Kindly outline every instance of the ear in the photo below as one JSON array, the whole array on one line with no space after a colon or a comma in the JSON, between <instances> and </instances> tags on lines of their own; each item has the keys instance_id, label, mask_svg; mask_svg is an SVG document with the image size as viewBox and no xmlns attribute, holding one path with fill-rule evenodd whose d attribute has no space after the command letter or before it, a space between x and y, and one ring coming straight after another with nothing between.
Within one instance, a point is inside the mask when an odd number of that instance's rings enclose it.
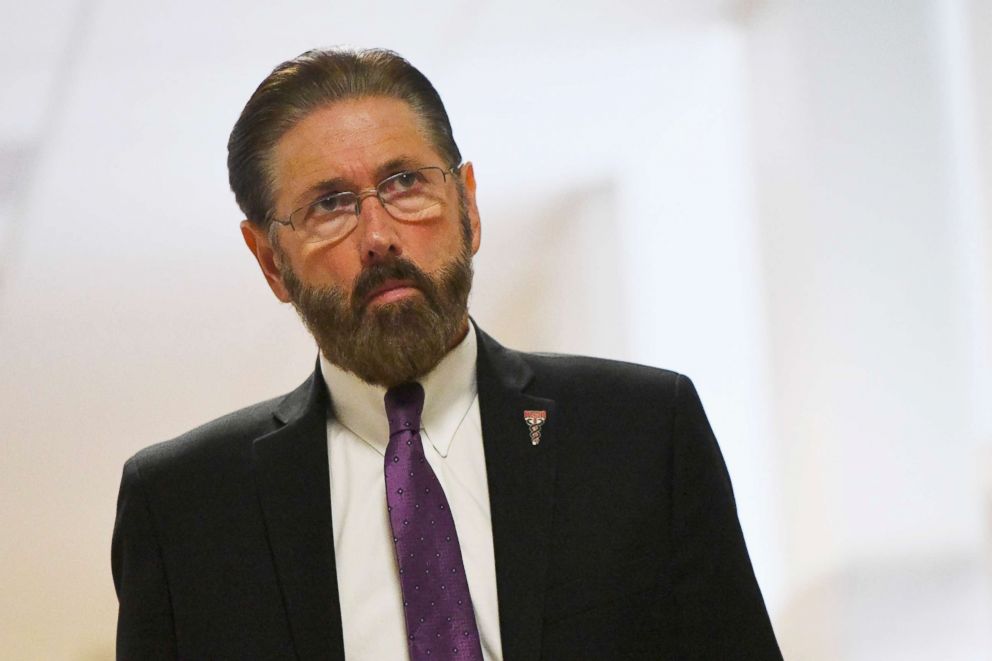
<instances>
[{"instance_id":1,"label":"ear","mask_svg":"<svg viewBox=\"0 0 992 661\"><path fill-rule=\"evenodd\" d=\"M460 170L464 184L467 210L469 215L472 238L472 251L473 255L478 252L481 242L481 226L479 213L476 202L476 182L474 174L474 168L472 162L466 162Z\"/></svg>"},{"instance_id":2,"label":"ear","mask_svg":"<svg viewBox=\"0 0 992 661\"><path fill-rule=\"evenodd\" d=\"M279 267L279 257L271 244L267 231L247 220L243 220L240 225L243 238L248 248L255 257L270 287L277 298L283 302L290 302L291 298L282 278Z\"/></svg>"}]
</instances>

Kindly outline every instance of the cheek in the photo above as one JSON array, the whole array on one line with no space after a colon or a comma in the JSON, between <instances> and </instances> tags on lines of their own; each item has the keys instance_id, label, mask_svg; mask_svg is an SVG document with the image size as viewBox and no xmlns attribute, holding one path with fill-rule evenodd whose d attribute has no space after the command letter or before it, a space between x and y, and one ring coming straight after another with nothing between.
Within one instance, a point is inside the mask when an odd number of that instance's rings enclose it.
<instances>
[{"instance_id":1,"label":"cheek","mask_svg":"<svg viewBox=\"0 0 992 661\"><path fill-rule=\"evenodd\" d=\"M409 228L413 231L408 237L405 248L405 256L426 271L434 272L442 265L447 263L462 252L463 238L461 226L458 219L436 227L424 226L416 226Z\"/></svg>"},{"instance_id":2,"label":"cheek","mask_svg":"<svg viewBox=\"0 0 992 661\"><path fill-rule=\"evenodd\" d=\"M361 266L358 250L354 247L346 245L342 242L333 246L304 246L300 251L293 265L297 273L303 281L312 286L335 286L350 291L354 280L361 271Z\"/></svg>"}]
</instances>

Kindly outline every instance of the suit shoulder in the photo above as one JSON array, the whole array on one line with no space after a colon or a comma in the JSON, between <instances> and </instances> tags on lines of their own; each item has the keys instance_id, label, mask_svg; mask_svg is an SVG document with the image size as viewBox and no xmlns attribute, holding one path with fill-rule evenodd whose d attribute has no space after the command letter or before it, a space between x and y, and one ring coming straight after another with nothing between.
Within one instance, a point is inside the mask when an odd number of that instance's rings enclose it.
<instances>
[{"instance_id":1,"label":"suit shoulder","mask_svg":"<svg viewBox=\"0 0 992 661\"><path fill-rule=\"evenodd\" d=\"M669 393L673 396L678 395L683 384L692 384L686 376L670 370L617 360L572 354L519 351L503 345L477 327L480 351L480 357L485 357L485 364L500 366L498 370L528 378L527 374L532 374L539 387L547 387L549 392L567 388L568 384L577 384L581 387L607 393L614 387L628 388L647 387L653 394Z\"/></svg>"},{"instance_id":2,"label":"suit shoulder","mask_svg":"<svg viewBox=\"0 0 992 661\"><path fill-rule=\"evenodd\" d=\"M645 387L668 390L674 394L680 386L680 382L689 382L687 377L675 371L617 360L578 355L551 353L519 353L523 360L529 364L538 379L564 380L581 382L585 388L591 386L608 389L619 386L630 387Z\"/></svg>"},{"instance_id":3,"label":"suit shoulder","mask_svg":"<svg viewBox=\"0 0 992 661\"><path fill-rule=\"evenodd\" d=\"M238 450L246 442L277 428L274 412L286 396L284 395L254 404L220 417L197 427L173 439L157 443L140 450L128 460L127 464L143 471L167 470L191 463L202 463Z\"/></svg>"}]
</instances>

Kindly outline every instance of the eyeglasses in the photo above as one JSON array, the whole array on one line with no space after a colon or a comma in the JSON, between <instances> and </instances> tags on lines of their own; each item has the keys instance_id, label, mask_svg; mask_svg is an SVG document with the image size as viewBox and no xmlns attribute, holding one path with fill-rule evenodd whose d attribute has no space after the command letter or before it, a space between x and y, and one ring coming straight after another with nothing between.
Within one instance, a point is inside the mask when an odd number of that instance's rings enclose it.
<instances>
[{"instance_id":1,"label":"eyeglasses","mask_svg":"<svg viewBox=\"0 0 992 661\"><path fill-rule=\"evenodd\" d=\"M367 197L376 196L390 216L400 221L414 223L436 218L443 209L445 197L445 185L449 175L454 176L461 166L457 165L447 169L434 166L403 171L388 177L372 188L355 192L347 191L323 195L316 200L293 211L285 221L271 216L272 221L289 226L301 234L305 242L333 241L344 237L356 227L361 211L361 203Z\"/></svg>"}]
</instances>

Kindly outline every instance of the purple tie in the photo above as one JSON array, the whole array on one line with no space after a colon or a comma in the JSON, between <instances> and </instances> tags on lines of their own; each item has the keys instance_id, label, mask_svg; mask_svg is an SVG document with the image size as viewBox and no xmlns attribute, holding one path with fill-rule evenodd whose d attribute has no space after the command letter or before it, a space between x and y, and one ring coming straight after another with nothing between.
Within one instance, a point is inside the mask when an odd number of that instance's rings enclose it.
<instances>
[{"instance_id":1,"label":"purple tie","mask_svg":"<svg viewBox=\"0 0 992 661\"><path fill-rule=\"evenodd\" d=\"M411 382L390 388L384 398L390 433L384 467L387 502L399 570L409 651L411 661L439 661L450 659L482 661L481 645L453 519L442 488L424 455L420 432L420 424L425 392L419 383Z\"/></svg>"}]
</instances>

